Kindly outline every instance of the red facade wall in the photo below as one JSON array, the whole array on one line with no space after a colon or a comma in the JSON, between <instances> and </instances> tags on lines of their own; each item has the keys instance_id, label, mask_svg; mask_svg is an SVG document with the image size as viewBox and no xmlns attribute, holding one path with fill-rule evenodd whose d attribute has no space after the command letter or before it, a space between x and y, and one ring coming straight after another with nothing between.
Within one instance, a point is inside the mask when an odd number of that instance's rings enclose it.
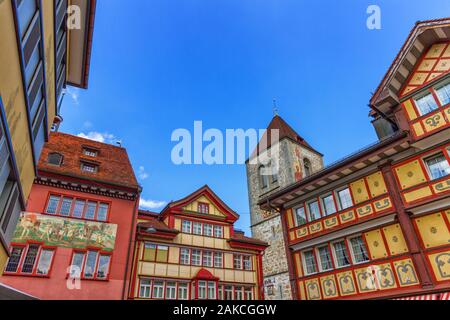
<instances>
[{"instance_id":1,"label":"red facade wall","mask_svg":"<svg viewBox=\"0 0 450 320\"><path fill-rule=\"evenodd\" d=\"M69 290L67 286L67 272L71 262L73 250L71 249L58 247L55 252L50 273L48 277L43 278L7 275L2 276L1 282L22 291L41 299L88 300L120 300L127 291L128 281L124 281L129 278L126 268L129 257L129 247L131 238L134 228L133 222L137 216L137 200L132 201L108 197L34 184L27 205L27 211L33 213L44 213L49 195L54 194L91 199L110 203L108 223L118 225L114 251L112 253L109 277L108 281L81 280L81 289Z\"/></svg>"}]
</instances>

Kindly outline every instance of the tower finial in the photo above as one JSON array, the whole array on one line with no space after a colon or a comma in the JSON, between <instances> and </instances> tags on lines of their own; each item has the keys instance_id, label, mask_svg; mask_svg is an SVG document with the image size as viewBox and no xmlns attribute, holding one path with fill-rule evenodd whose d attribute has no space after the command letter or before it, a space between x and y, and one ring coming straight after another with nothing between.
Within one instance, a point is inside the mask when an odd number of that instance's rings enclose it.
<instances>
[{"instance_id":1,"label":"tower finial","mask_svg":"<svg viewBox=\"0 0 450 320\"><path fill-rule=\"evenodd\" d=\"M274 116L278 116L279 115L277 103L276 99L274 97L273 102L273 110Z\"/></svg>"}]
</instances>

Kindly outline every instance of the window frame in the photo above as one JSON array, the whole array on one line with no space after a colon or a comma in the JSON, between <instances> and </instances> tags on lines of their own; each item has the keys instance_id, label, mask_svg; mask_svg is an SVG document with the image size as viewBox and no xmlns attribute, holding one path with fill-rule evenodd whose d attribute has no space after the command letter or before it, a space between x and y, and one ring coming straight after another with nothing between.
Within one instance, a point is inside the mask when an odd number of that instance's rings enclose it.
<instances>
[{"instance_id":1,"label":"window frame","mask_svg":"<svg viewBox=\"0 0 450 320\"><path fill-rule=\"evenodd\" d=\"M83 254L83 259L80 277L80 280L89 281L102 281L107 282L110 280L111 268L112 270L113 253L104 251L99 248L88 248L84 249L74 249L73 248L69 267L73 266L74 258L76 254ZM94 271L93 272L93 277L85 277L85 271L87 259L89 252L96 252L97 254ZM98 271L100 259L101 256L109 256L108 272L105 278L98 277ZM67 276L70 277L70 271Z\"/></svg>"},{"instance_id":2,"label":"window frame","mask_svg":"<svg viewBox=\"0 0 450 320\"><path fill-rule=\"evenodd\" d=\"M347 186L343 186L335 190L335 196L336 202L338 206L338 212L351 209L351 208L355 206L354 199L353 201L353 196L351 191L350 186L346 185ZM351 206L344 208L342 202L340 195L341 192L346 191L347 189L350 196Z\"/></svg>"},{"instance_id":3,"label":"window frame","mask_svg":"<svg viewBox=\"0 0 450 320\"><path fill-rule=\"evenodd\" d=\"M315 250L313 247L312 249L308 249L301 251L301 256L304 273L306 276L310 276L315 275L319 273L319 268ZM309 273L307 265L308 266L305 253L311 253L313 258L315 269L317 271L313 272L310 272Z\"/></svg>"},{"instance_id":4,"label":"window frame","mask_svg":"<svg viewBox=\"0 0 450 320\"><path fill-rule=\"evenodd\" d=\"M309 223L313 223L322 219L323 218L321 206L320 199L313 199L307 202L306 203L308 218ZM311 212L310 205L314 203L317 203L317 205L319 212L319 217L316 219L312 219L311 216Z\"/></svg>"},{"instance_id":5,"label":"window frame","mask_svg":"<svg viewBox=\"0 0 450 320\"><path fill-rule=\"evenodd\" d=\"M307 210L304 202L302 205L294 207L294 218L296 227L301 227L307 225L309 222ZM304 216L305 222L306 223L300 224L298 220L297 210L299 209L303 209Z\"/></svg>"},{"instance_id":6,"label":"window frame","mask_svg":"<svg viewBox=\"0 0 450 320\"><path fill-rule=\"evenodd\" d=\"M331 271L335 269L335 263L333 257L332 248L331 250L329 243L315 247L315 253L317 258L317 262L318 270L322 273ZM326 248L328 252L330 260L331 266L332 267L328 269L324 269L322 263L322 258L319 250L323 248Z\"/></svg>"},{"instance_id":7,"label":"window frame","mask_svg":"<svg viewBox=\"0 0 450 320\"><path fill-rule=\"evenodd\" d=\"M339 239L334 241L330 243L334 259L334 265L336 270L350 267L354 265L350 251L349 244L346 237L342 239ZM338 255L336 251L335 244L339 243L341 242L345 243L344 244L345 252L347 253L347 257L349 261L349 265L340 266L339 264Z\"/></svg>"},{"instance_id":8,"label":"window frame","mask_svg":"<svg viewBox=\"0 0 450 320\"><path fill-rule=\"evenodd\" d=\"M440 102L438 102L438 98L433 91L429 90L426 91L421 93L413 97L412 100L416 109L418 113L419 117L425 117L430 114L439 110L440 106ZM432 96L434 103L435 101L436 108L428 112L424 113L422 111L420 107L419 108L418 100L420 100L426 97L428 96Z\"/></svg>"},{"instance_id":9,"label":"window frame","mask_svg":"<svg viewBox=\"0 0 450 320\"><path fill-rule=\"evenodd\" d=\"M356 234L358 235L354 235L347 238L352 264L353 265L359 265L367 263L371 261L367 243L363 234ZM364 245L365 252L367 256L367 260L358 262L355 255L354 248L352 242L352 240L357 238L361 238L362 242Z\"/></svg>"},{"instance_id":10,"label":"window frame","mask_svg":"<svg viewBox=\"0 0 450 320\"><path fill-rule=\"evenodd\" d=\"M430 161L440 157L443 157L445 161L446 161L449 168L450 168L450 162L449 157L446 156L445 151L441 150L438 151L430 155L426 155L422 157L422 161L423 163L430 182L433 182L447 177L450 176L450 174L444 175L440 177L435 178L431 169L428 163ZM447 148L447 155L449 154L449 150Z\"/></svg>"},{"instance_id":11,"label":"window frame","mask_svg":"<svg viewBox=\"0 0 450 320\"><path fill-rule=\"evenodd\" d=\"M56 252L58 248L55 246L48 246L41 242L28 241L28 242L24 244L18 243L12 243L10 246L10 252L16 248L20 248L22 249L16 271L12 272L7 270L10 260L8 259L4 267L3 275L8 276L21 276L41 278L50 278L52 273ZM38 249L31 273L23 272L23 265L29 250L31 246L38 246ZM43 251L52 251L52 255L47 274L38 274L37 270L40 263Z\"/></svg>"},{"instance_id":12,"label":"window frame","mask_svg":"<svg viewBox=\"0 0 450 320\"><path fill-rule=\"evenodd\" d=\"M335 196L333 192L329 192L321 196L320 197L321 212L323 216L324 217L328 217L333 215L339 212L337 205ZM334 208L334 212L330 213L327 213L327 209L325 203L325 199L332 197L332 201Z\"/></svg>"},{"instance_id":13,"label":"window frame","mask_svg":"<svg viewBox=\"0 0 450 320\"><path fill-rule=\"evenodd\" d=\"M201 214L209 215L210 213L210 205L208 203L202 202L198 202L197 205L197 212Z\"/></svg>"}]
</instances>

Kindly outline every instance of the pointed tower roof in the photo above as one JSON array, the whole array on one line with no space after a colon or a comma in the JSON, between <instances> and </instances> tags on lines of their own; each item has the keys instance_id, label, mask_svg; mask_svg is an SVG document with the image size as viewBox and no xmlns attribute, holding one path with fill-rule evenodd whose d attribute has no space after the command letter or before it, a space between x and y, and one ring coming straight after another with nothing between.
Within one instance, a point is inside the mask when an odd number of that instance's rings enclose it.
<instances>
[{"instance_id":1,"label":"pointed tower roof","mask_svg":"<svg viewBox=\"0 0 450 320\"><path fill-rule=\"evenodd\" d=\"M263 136L259 142L257 146L253 152L250 158L251 159L271 147L272 139L272 130L279 130L279 139L280 141L285 138L287 138L300 145L322 156L324 155L316 150L303 138L279 115L275 115L274 117L268 126ZM268 146L262 145L264 141Z\"/></svg>"}]
</instances>

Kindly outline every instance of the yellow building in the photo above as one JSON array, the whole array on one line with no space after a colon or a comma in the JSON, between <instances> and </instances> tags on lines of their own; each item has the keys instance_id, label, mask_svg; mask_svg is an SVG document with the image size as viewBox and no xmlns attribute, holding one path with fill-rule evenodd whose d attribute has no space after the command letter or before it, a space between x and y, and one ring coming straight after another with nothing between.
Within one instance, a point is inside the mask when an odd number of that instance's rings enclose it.
<instances>
[{"instance_id":1,"label":"yellow building","mask_svg":"<svg viewBox=\"0 0 450 320\"><path fill-rule=\"evenodd\" d=\"M131 289L129 295L129 299L176 300L250 300L263 299L261 262L263 252L267 245L263 242L245 236L243 232L234 229L234 224L240 217L216 196L209 187L205 186L184 199L171 203L159 214L140 211L136 238Z\"/></svg>"},{"instance_id":2,"label":"yellow building","mask_svg":"<svg viewBox=\"0 0 450 320\"><path fill-rule=\"evenodd\" d=\"M37 162L44 144L52 127L57 126L62 119L60 109L66 85L87 88L96 0L5 0L0 2L0 162L0 270L2 270L8 255L8 246L21 210L25 210L26 202L37 171Z\"/></svg>"},{"instance_id":3,"label":"yellow building","mask_svg":"<svg viewBox=\"0 0 450 320\"><path fill-rule=\"evenodd\" d=\"M370 102L374 126L380 141L285 188L260 199L259 205L265 210L277 209L280 213L289 252L288 263L293 296L299 300L348 299L449 299L450 288L450 18L417 23Z\"/></svg>"}]
</instances>

